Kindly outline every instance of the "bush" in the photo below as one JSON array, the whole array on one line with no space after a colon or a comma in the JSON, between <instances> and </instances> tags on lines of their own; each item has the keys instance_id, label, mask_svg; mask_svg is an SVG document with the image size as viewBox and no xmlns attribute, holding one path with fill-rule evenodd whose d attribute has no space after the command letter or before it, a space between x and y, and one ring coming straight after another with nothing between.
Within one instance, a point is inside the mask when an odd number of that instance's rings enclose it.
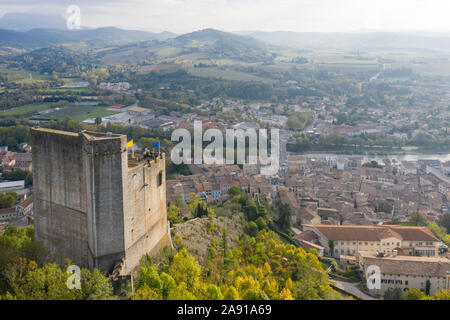
<instances>
[{"instance_id":1,"label":"bush","mask_svg":"<svg viewBox=\"0 0 450 320\"><path fill-rule=\"evenodd\" d=\"M338 270L338 266L337 262L333 259L328 257L319 257L320 262L321 262L327 265L332 267L332 271L335 272Z\"/></svg>"},{"instance_id":2,"label":"bush","mask_svg":"<svg viewBox=\"0 0 450 320\"><path fill-rule=\"evenodd\" d=\"M242 194L243 191L242 188L234 186L230 188L227 193L232 197Z\"/></svg>"},{"instance_id":3,"label":"bush","mask_svg":"<svg viewBox=\"0 0 450 320\"><path fill-rule=\"evenodd\" d=\"M384 296L384 300L405 300L405 294L401 288L397 287L395 288L389 288L385 291Z\"/></svg>"},{"instance_id":4,"label":"bush","mask_svg":"<svg viewBox=\"0 0 450 320\"><path fill-rule=\"evenodd\" d=\"M348 268L347 269L342 275L353 280L359 280L361 279L359 271L354 269Z\"/></svg>"},{"instance_id":5,"label":"bush","mask_svg":"<svg viewBox=\"0 0 450 320\"><path fill-rule=\"evenodd\" d=\"M258 232L258 225L253 221L251 221L248 225L248 232L247 232L250 236L255 237L256 237L256 236Z\"/></svg>"},{"instance_id":6,"label":"bush","mask_svg":"<svg viewBox=\"0 0 450 320\"><path fill-rule=\"evenodd\" d=\"M424 293L417 289L414 288L409 290L405 292L406 300L419 300L423 299L426 295Z\"/></svg>"},{"instance_id":7,"label":"bush","mask_svg":"<svg viewBox=\"0 0 450 320\"><path fill-rule=\"evenodd\" d=\"M0 196L0 208L9 208L13 207L16 202L16 200L12 195L6 194Z\"/></svg>"},{"instance_id":8,"label":"bush","mask_svg":"<svg viewBox=\"0 0 450 320\"><path fill-rule=\"evenodd\" d=\"M375 210L377 212L391 213L393 209L393 207L391 203L385 201L381 201L378 205Z\"/></svg>"}]
</instances>

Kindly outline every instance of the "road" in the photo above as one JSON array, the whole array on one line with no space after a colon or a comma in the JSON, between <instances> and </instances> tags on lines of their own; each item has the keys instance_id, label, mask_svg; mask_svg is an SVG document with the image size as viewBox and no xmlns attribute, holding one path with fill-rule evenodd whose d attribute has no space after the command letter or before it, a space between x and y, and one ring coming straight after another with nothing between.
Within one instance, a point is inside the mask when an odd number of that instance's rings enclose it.
<instances>
[{"instance_id":1,"label":"road","mask_svg":"<svg viewBox=\"0 0 450 320\"><path fill-rule=\"evenodd\" d=\"M377 73L376 75L370 78L370 81L374 81L377 80L381 73Z\"/></svg>"},{"instance_id":2,"label":"road","mask_svg":"<svg viewBox=\"0 0 450 320\"><path fill-rule=\"evenodd\" d=\"M134 104L130 105L125 108L124 109L124 110L128 110L130 108L134 107L138 107L139 103L139 100L136 100L136 102Z\"/></svg>"},{"instance_id":3,"label":"road","mask_svg":"<svg viewBox=\"0 0 450 320\"><path fill-rule=\"evenodd\" d=\"M286 166L287 166L288 161L287 156L287 143L291 137L292 136L291 132L290 132L286 130L280 130L280 155L279 164L281 167Z\"/></svg>"},{"instance_id":4,"label":"road","mask_svg":"<svg viewBox=\"0 0 450 320\"><path fill-rule=\"evenodd\" d=\"M352 294L358 297L363 300L376 300L376 299L366 294L356 287L361 283L352 283L340 281L332 279L330 279L335 285L338 288L342 290Z\"/></svg>"},{"instance_id":5,"label":"road","mask_svg":"<svg viewBox=\"0 0 450 320\"><path fill-rule=\"evenodd\" d=\"M291 227L291 229L296 235L302 233L302 231L294 227Z\"/></svg>"}]
</instances>

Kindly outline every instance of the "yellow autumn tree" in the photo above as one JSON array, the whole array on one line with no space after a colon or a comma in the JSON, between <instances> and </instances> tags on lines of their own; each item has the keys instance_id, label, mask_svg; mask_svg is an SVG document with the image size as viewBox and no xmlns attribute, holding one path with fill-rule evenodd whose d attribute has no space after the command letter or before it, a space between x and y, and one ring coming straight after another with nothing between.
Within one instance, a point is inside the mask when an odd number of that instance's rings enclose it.
<instances>
[{"instance_id":1,"label":"yellow autumn tree","mask_svg":"<svg viewBox=\"0 0 450 320\"><path fill-rule=\"evenodd\" d=\"M169 273L173 278L177 284L185 283L187 291L193 292L193 291L199 283L199 277L201 273L201 269L196 259L190 255L184 247L174 256L172 264L169 269Z\"/></svg>"}]
</instances>

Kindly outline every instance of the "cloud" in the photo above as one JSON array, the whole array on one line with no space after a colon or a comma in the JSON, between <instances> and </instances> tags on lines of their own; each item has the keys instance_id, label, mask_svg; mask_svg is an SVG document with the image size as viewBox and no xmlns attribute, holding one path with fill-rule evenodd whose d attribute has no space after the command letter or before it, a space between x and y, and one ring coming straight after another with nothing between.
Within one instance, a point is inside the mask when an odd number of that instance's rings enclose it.
<instances>
[{"instance_id":1,"label":"cloud","mask_svg":"<svg viewBox=\"0 0 450 320\"><path fill-rule=\"evenodd\" d=\"M268 31L279 30L304 31L350 31L362 29L419 30L450 30L450 20L446 18L450 8L450 1L446 0L35 0L0 0L0 14L7 12L34 12L64 15L67 5L79 5L82 13L82 24L94 27L112 25L129 28L159 31L166 30L182 33L209 27L230 31L243 30L264 30Z\"/></svg>"}]
</instances>

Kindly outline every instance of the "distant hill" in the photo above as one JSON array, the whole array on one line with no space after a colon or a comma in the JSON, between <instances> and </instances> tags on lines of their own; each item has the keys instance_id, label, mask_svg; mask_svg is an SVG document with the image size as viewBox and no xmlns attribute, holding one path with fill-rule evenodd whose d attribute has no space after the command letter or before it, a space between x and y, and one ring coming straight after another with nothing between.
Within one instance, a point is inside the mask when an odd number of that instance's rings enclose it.
<instances>
[{"instance_id":1,"label":"distant hill","mask_svg":"<svg viewBox=\"0 0 450 320\"><path fill-rule=\"evenodd\" d=\"M237 35L213 29L202 29L204 30L197 31L190 33L181 35L175 38L173 41L181 45L185 46L194 43L199 43L205 45L217 46L220 45L226 45L235 47L246 48L250 47L262 49L266 49L266 44L252 38L245 36Z\"/></svg>"},{"instance_id":2,"label":"distant hill","mask_svg":"<svg viewBox=\"0 0 450 320\"><path fill-rule=\"evenodd\" d=\"M56 29L62 29L66 28L66 20L61 16L42 15L38 14L24 13L7 13L0 18L0 29L5 29L17 31L26 31L37 28Z\"/></svg>"},{"instance_id":3,"label":"distant hill","mask_svg":"<svg viewBox=\"0 0 450 320\"><path fill-rule=\"evenodd\" d=\"M34 29L24 32L9 30L0 30L0 45L5 45L23 48L32 47L43 47L56 44L85 41L91 41L110 42L125 43L154 40L166 40L177 35L167 32L157 33L153 33L141 31L125 30L113 27L106 27L97 29L81 30L41 29Z\"/></svg>"},{"instance_id":4,"label":"distant hill","mask_svg":"<svg viewBox=\"0 0 450 320\"><path fill-rule=\"evenodd\" d=\"M237 35L212 29L206 29L182 35L171 40L169 42L177 47L208 54L214 58L234 59L251 62L262 61L270 58L271 56L267 49L267 45L260 41L244 36Z\"/></svg>"},{"instance_id":5,"label":"distant hill","mask_svg":"<svg viewBox=\"0 0 450 320\"><path fill-rule=\"evenodd\" d=\"M182 64L210 64L217 60L229 60L252 63L262 63L271 61L273 58L272 53L267 49L267 45L257 40L247 37L232 34L212 29L206 29L182 35L168 40L155 43L151 42L127 45L105 52L102 62L115 64L118 63L135 63L145 60L159 63L164 62Z\"/></svg>"},{"instance_id":6,"label":"distant hill","mask_svg":"<svg viewBox=\"0 0 450 320\"><path fill-rule=\"evenodd\" d=\"M439 50L450 51L450 35L426 33L409 33L379 32L343 33L307 33L282 31L272 32L257 32L242 32L239 34L244 34L255 39L269 44L281 46L287 46L304 49L322 49L326 48L335 49L391 49L414 50Z\"/></svg>"}]
</instances>

